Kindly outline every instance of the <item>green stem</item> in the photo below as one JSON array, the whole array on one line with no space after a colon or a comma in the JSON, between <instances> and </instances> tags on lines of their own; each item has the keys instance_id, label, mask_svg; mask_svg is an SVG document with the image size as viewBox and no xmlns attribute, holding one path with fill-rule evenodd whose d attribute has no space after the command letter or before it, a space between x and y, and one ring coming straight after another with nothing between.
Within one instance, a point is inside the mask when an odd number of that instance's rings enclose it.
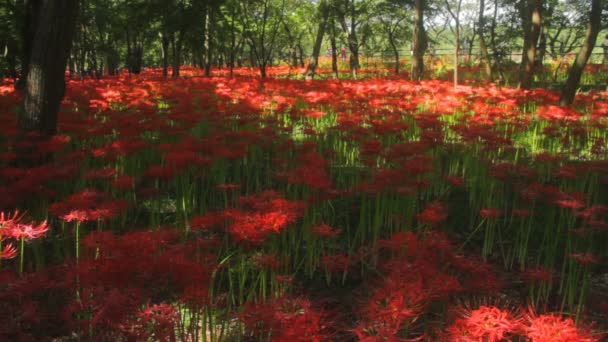
<instances>
[{"instance_id":1,"label":"green stem","mask_svg":"<svg viewBox=\"0 0 608 342\"><path fill-rule=\"evenodd\" d=\"M25 242L25 238L23 237L21 237L20 242L20 261L19 274L22 275L24 270L24 260Z\"/></svg>"}]
</instances>

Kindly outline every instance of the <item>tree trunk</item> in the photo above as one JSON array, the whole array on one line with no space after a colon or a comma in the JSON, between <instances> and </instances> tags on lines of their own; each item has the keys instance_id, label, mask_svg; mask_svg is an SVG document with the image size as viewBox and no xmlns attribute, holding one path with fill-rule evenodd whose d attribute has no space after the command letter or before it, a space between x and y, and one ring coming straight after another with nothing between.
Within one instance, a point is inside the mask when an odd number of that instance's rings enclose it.
<instances>
[{"instance_id":1,"label":"tree trunk","mask_svg":"<svg viewBox=\"0 0 608 342\"><path fill-rule=\"evenodd\" d=\"M347 41L350 52L349 61L349 65L353 78L357 80L357 74L360 66L359 61L359 44L356 32L356 10L354 0L351 0L351 18L350 27L347 26L346 21L344 14L342 14L340 20L342 27L344 31L347 35Z\"/></svg>"},{"instance_id":2,"label":"tree trunk","mask_svg":"<svg viewBox=\"0 0 608 342\"><path fill-rule=\"evenodd\" d=\"M337 48L335 27L335 23L333 17L330 24L331 31L330 40L332 59L332 71L334 79L338 79L339 77L338 61Z\"/></svg>"},{"instance_id":3,"label":"tree trunk","mask_svg":"<svg viewBox=\"0 0 608 342\"><path fill-rule=\"evenodd\" d=\"M17 84L17 89L24 89L26 85L26 81L28 76L29 68L35 36L40 21L41 11L43 4L43 0L23 0L25 13L24 18L24 23L22 29L22 46L21 57L22 67L21 76Z\"/></svg>"},{"instance_id":4,"label":"tree trunk","mask_svg":"<svg viewBox=\"0 0 608 342\"><path fill-rule=\"evenodd\" d=\"M18 76L17 67L18 42L13 39L9 36L6 46L6 52L5 57L7 61L8 67L8 76L14 80L17 80Z\"/></svg>"},{"instance_id":5,"label":"tree trunk","mask_svg":"<svg viewBox=\"0 0 608 342\"><path fill-rule=\"evenodd\" d=\"M490 59L484 35L485 27L485 17L484 13L485 9L485 0L480 0L479 11L478 27L478 31L480 50L480 55L484 65L484 72L487 80L492 81L493 77L492 63Z\"/></svg>"},{"instance_id":6,"label":"tree trunk","mask_svg":"<svg viewBox=\"0 0 608 342\"><path fill-rule=\"evenodd\" d=\"M64 95L65 85L65 72L67 60L74 32L79 0L46 0L43 5L39 23L32 46L24 103L24 113L19 117L18 124L21 134L32 133L45 137L55 134L57 129L57 119L60 103Z\"/></svg>"},{"instance_id":7,"label":"tree trunk","mask_svg":"<svg viewBox=\"0 0 608 342\"><path fill-rule=\"evenodd\" d=\"M453 79L454 87L457 87L459 78L459 65L460 43L460 31L459 24L457 21L456 26L455 40L456 42L454 52L454 64Z\"/></svg>"},{"instance_id":8,"label":"tree trunk","mask_svg":"<svg viewBox=\"0 0 608 342\"><path fill-rule=\"evenodd\" d=\"M543 24L541 28L537 53L535 57L535 63L537 67L542 67L544 62L544 60L546 53L547 47L546 26L543 22Z\"/></svg>"},{"instance_id":9,"label":"tree trunk","mask_svg":"<svg viewBox=\"0 0 608 342\"><path fill-rule=\"evenodd\" d=\"M412 78L413 80L417 80L421 79L424 72L424 62L423 60L425 51L427 48L427 39L423 21L424 17L424 7L425 5L424 0L415 0L415 19L414 36L413 45Z\"/></svg>"},{"instance_id":10,"label":"tree trunk","mask_svg":"<svg viewBox=\"0 0 608 342\"><path fill-rule=\"evenodd\" d=\"M183 39L185 33L183 29L178 33L177 39L173 35L172 44L172 52L173 56L172 67L172 78L176 78L180 76L181 56L182 53Z\"/></svg>"},{"instance_id":11,"label":"tree trunk","mask_svg":"<svg viewBox=\"0 0 608 342\"><path fill-rule=\"evenodd\" d=\"M524 32L524 45L522 53L522 59L520 69L520 83L519 85L521 89L530 89L534 73L535 60L538 38L539 38L542 21L542 16L543 0L527 0L524 4L522 10L522 17Z\"/></svg>"},{"instance_id":12,"label":"tree trunk","mask_svg":"<svg viewBox=\"0 0 608 342\"><path fill-rule=\"evenodd\" d=\"M317 68L319 56L327 22L329 13L326 2L324 1L319 3L319 12L321 20L319 22L318 27L317 34L313 48L313 53L305 74L306 80L310 80L314 78L316 69Z\"/></svg>"},{"instance_id":13,"label":"tree trunk","mask_svg":"<svg viewBox=\"0 0 608 342\"><path fill-rule=\"evenodd\" d=\"M162 73L163 77L167 77L168 76L169 54L169 35L166 33L161 33L161 37L162 59L162 69L163 67Z\"/></svg>"},{"instance_id":14,"label":"tree trunk","mask_svg":"<svg viewBox=\"0 0 608 342\"><path fill-rule=\"evenodd\" d=\"M400 61L399 56L399 52L395 42L394 36L391 30L388 33L389 42L392 48L395 60L395 74L399 76L399 70L400 64L399 66Z\"/></svg>"},{"instance_id":15,"label":"tree trunk","mask_svg":"<svg viewBox=\"0 0 608 342\"><path fill-rule=\"evenodd\" d=\"M213 17L213 9L211 5L207 5L206 17L205 22L205 35L204 33L205 41L204 47L205 51L205 71L204 69L205 76L211 76L211 68L213 56L212 45L212 37L211 30L213 29L212 25Z\"/></svg>"},{"instance_id":16,"label":"tree trunk","mask_svg":"<svg viewBox=\"0 0 608 342\"><path fill-rule=\"evenodd\" d=\"M304 56L304 50L302 46L301 41L299 41L297 45L298 55L299 53L298 60L301 68L303 68L305 67Z\"/></svg>"},{"instance_id":17,"label":"tree trunk","mask_svg":"<svg viewBox=\"0 0 608 342\"><path fill-rule=\"evenodd\" d=\"M587 29L585 40L582 47L577 56L571 68L567 79L563 87L560 99L560 105L564 106L572 104L574 100L576 91L580 83L580 79L584 68L589 58L596 43L597 37L601 28L602 0L592 0L592 4L590 12L590 20Z\"/></svg>"}]
</instances>

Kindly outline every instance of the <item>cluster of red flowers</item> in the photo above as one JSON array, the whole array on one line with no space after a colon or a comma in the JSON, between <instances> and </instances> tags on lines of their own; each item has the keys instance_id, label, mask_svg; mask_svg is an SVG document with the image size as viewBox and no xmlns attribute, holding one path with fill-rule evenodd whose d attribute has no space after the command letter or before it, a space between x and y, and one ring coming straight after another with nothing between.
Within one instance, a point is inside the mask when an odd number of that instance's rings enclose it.
<instances>
[{"instance_id":1,"label":"cluster of red flowers","mask_svg":"<svg viewBox=\"0 0 608 342\"><path fill-rule=\"evenodd\" d=\"M225 217L230 221L227 231L235 241L255 244L259 244L263 242L273 233L279 233L285 229L288 225L293 223L302 215L304 207L304 203L297 201L290 201L281 197L278 192L270 191L265 191L258 195L247 196L240 199L241 208L229 209L224 212Z\"/></svg>"},{"instance_id":2,"label":"cluster of red flowers","mask_svg":"<svg viewBox=\"0 0 608 342\"><path fill-rule=\"evenodd\" d=\"M158 340L175 340L175 324L181 318L173 305L149 302L161 298L177 298L180 303L190 308L198 308L209 303L209 287L211 276L216 268L214 256L207 254L210 244L206 241L179 242L179 235L173 230L131 232L119 237L110 232L93 232L84 239L85 257L79 264L51 268L44 272L33 273L20 277L7 273L1 273L2 293L0 297L5 309L0 314L3 324L0 330L0 340L39 340L63 331L73 331L84 339L95 339L118 340L125 338L144 340L153 337ZM143 311L141 306L149 303Z\"/></svg>"},{"instance_id":3,"label":"cluster of red flowers","mask_svg":"<svg viewBox=\"0 0 608 342\"><path fill-rule=\"evenodd\" d=\"M27 241L40 238L45 235L49 228L46 220L37 224L34 222L24 223L24 215L20 215L18 211L15 211L12 215L8 213L0 212L0 245L2 248L0 251L0 259L10 259L15 257L18 251L14 244L15 241Z\"/></svg>"},{"instance_id":4,"label":"cluster of red flowers","mask_svg":"<svg viewBox=\"0 0 608 342\"><path fill-rule=\"evenodd\" d=\"M560 315L552 314L530 314L522 315L513 313L509 310L505 310L495 306L486 306L482 305L475 309L463 310L461 317L456 319L443 333L445 339L451 341L479 341L496 342L508 340L515 340L519 337L532 342L567 342L571 341L584 342L599 341L600 337L591 335L586 331L576 326L571 318L565 318Z\"/></svg>"},{"instance_id":5,"label":"cluster of red flowers","mask_svg":"<svg viewBox=\"0 0 608 342\"><path fill-rule=\"evenodd\" d=\"M298 341L315 342L326 341L329 337L326 331L330 324L328 318L321 312L313 307L312 303L304 298L280 297L264 303L247 303L239 317L241 321L245 324L249 334L256 337L265 339L269 338L273 341L282 342Z\"/></svg>"}]
</instances>

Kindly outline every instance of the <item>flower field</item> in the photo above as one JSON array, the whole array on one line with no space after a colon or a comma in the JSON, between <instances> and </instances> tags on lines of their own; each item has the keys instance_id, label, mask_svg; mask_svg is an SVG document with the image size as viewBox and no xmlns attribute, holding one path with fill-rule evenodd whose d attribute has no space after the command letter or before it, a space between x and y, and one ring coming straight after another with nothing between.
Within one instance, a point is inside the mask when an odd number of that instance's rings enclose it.
<instances>
[{"instance_id":1,"label":"flower field","mask_svg":"<svg viewBox=\"0 0 608 342\"><path fill-rule=\"evenodd\" d=\"M557 107L558 94L542 89L527 91L488 85L455 87L449 82L430 80L418 82L388 77L349 81L325 80L308 82L282 77L294 71L278 68L268 71L276 77L262 81L239 69L236 76L161 78L157 69L138 75L69 81L59 117L59 134L47 142L17 135L16 115L22 100L10 82L0 90L0 341L601 341L608 330L607 256L608 252L608 92L581 94L572 108Z\"/></svg>"}]
</instances>

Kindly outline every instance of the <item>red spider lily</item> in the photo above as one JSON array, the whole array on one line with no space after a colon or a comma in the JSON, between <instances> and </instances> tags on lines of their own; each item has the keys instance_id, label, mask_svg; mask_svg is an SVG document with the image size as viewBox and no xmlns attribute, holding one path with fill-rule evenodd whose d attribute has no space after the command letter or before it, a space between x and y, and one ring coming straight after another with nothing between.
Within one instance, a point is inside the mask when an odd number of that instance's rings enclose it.
<instances>
[{"instance_id":1,"label":"red spider lily","mask_svg":"<svg viewBox=\"0 0 608 342\"><path fill-rule=\"evenodd\" d=\"M226 217L221 213L209 212L202 216L194 216L190 223L191 228L195 231L200 230L208 230L222 225Z\"/></svg>"},{"instance_id":2,"label":"red spider lily","mask_svg":"<svg viewBox=\"0 0 608 342\"><path fill-rule=\"evenodd\" d=\"M313 308L311 302L303 298L298 298L280 297L272 300L266 303L255 304L250 302L246 304L240 317L248 330L256 336L262 337L270 333L272 341L284 342L295 341L302 341L319 342L327 339L327 334L324 330L327 325L324 315Z\"/></svg>"},{"instance_id":3,"label":"red spider lily","mask_svg":"<svg viewBox=\"0 0 608 342\"><path fill-rule=\"evenodd\" d=\"M496 218L501 215L501 211L497 209L493 208L484 208L480 210L480 216L485 219L491 219Z\"/></svg>"},{"instance_id":4,"label":"red spider lily","mask_svg":"<svg viewBox=\"0 0 608 342\"><path fill-rule=\"evenodd\" d=\"M82 223L86 221L105 220L109 220L117 217L120 213L125 211L128 207L128 202L121 200L105 200L106 195L95 190L85 189L77 193L73 194L62 202L54 203L50 206L49 211L53 214L60 217L63 221L70 222L74 221Z\"/></svg>"},{"instance_id":5,"label":"red spider lily","mask_svg":"<svg viewBox=\"0 0 608 342\"><path fill-rule=\"evenodd\" d=\"M0 241L6 238L12 238L18 240L23 239L28 240L40 238L48 231L49 227L47 221L44 221L37 224L33 222L26 223L22 222L24 218L24 214L20 216L18 211L15 211L12 215L3 213L0 213Z\"/></svg>"},{"instance_id":6,"label":"red spider lily","mask_svg":"<svg viewBox=\"0 0 608 342\"><path fill-rule=\"evenodd\" d=\"M24 217L24 215L19 216L19 211L18 210L14 212L13 212L12 216L9 214L5 214L4 212L0 212L0 229L8 229L19 223Z\"/></svg>"},{"instance_id":7,"label":"red spider lily","mask_svg":"<svg viewBox=\"0 0 608 342\"><path fill-rule=\"evenodd\" d=\"M286 228L289 224L294 223L301 214L304 207L302 202L294 201L290 201L280 198L279 194L273 191L265 191L260 194L247 197L241 197L239 201L244 206L246 210L236 209L229 209L224 212L225 217L231 221L227 229L228 233L237 241L242 242L249 242L255 244L259 244L265 241L271 234L280 232Z\"/></svg>"},{"instance_id":8,"label":"red spider lily","mask_svg":"<svg viewBox=\"0 0 608 342\"><path fill-rule=\"evenodd\" d=\"M111 178L115 176L117 172L115 168L109 167L105 167L107 168L96 169L92 169L87 172L85 176L86 179L107 179Z\"/></svg>"},{"instance_id":9,"label":"red spider lily","mask_svg":"<svg viewBox=\"0 0 608 342\"><path fill-rule=\"evenodd\" d=\"M217 185L217 189L222 190L235 190L240 189L241 186L238 184L229 183L225 183L223 184L219 184Z\"/></svg>"},{"instance_id":10,"label":"red spider lily","mask_svg":"<svg viewBox=\"0 0 608 342\"><path fill-rule=\"evenodd\" d=\"M256 256L255 255L254 260L258 267L263 268L267 268L276 271L280 268L282 264L280 260L274 255L268 254L264 254L262 255Z\"/></svg>"},{"instance_id":11,"label":"red spider lily","mask_svg":"<svg viewBox=\"0 0 608 342\"><path fill-rule=\"evenodd\" d=\"M316 235L316 236L330 238L334 237L340 234L341 230L339 229L335 229L328 225L324 223L312 227L312 233Z\"/></svg>"},{"instance_id":12,"label":"red spider lily","mask_svg":"<svg viewBox=\"0 0 608 342\"><path fill-rule=\"evenodd\" d=\"M125 191L129 191L134 189L135 183L135 178L127 175L124 175L117 178L113 181L112 182L112 186L117 189Z\"/></svg>"},{"instance_id":13,"label":"red spider lily","mask_svg":"<svg viewBox=\"0 0 608 342\"><path fill-rule=\"evenodd\" d=\"M283 284L292 284L294 280L294 276L292 275L275 275L274 277L277 282Z\"/></svg>"},{"instance_id":14,"label":"red spider lily","mask_svg":"<svg viewBox=\"0 0 608 342\"><path fill-rule=\"evenodd\" d=\"M522 274L522 278L526 281L531 283L542 282L550 283L553 279L553 271L545 268L541 266L533 267L527 269Z\"/></svg>"},{"instance_id":15,"label":"red spider lily","mask_svg":"<svg viewBox=\"0 0 608 342\"><path fill-rule=\"evenodd\" d=\"M446 175L448 176L444 176L444 179L453 186L456 187L460 187L464 186L464 181L462 178L462 177L450 175Z\"/></svg>"},{"instance_id":16,"label":"red spider lily","mask_svg":"<svg viewBox=\"0 0 608 342\"><path fill-rule=\"evenodd\" d=\"M15 247L10 243L5 245L4 245L2 250L0 252L0 259L11 259L13 258L17 255L18 251L16 247Z\"/></svg>"},{"instance_id":17,"label":"red spider lily","mask_svg":"<svg viewBox=\"0 0 608 342\"><path fill-rule=\"evenodd\" d=\"M583 331L575 326L574 321L570 318L565 319L558 315L552 314L546 314L537 316L532 314L527 325L524 329L527 337L533 342L569 342L573 341L580 342L587 342L600 341L600 339L592 337L589 333Z\"/></svg>"},{"instance_id":18,"label":"red spider lily","mask_svg":"<svg viewBox=\"0 0 608 342\"><path fill-rule=\"evenodd\" d=\"M44 221L36 225L35 223L23 224L20 223L13 226L12 231L12 237L16 239L21 239L30 240L39 238L45 235L49 228L49 227L46 221Z\"/></svg>"},{"instance_id":19,"label":"red spider lily","mask_svg":"<svg viewBox=\"0 0 608 342\"><path fill-rule=\"evenodd\" d=\"M352 263L351 257L345 254L337 254L325 255L321 256L320 265L324 268L331 273L338 273L347 271L350 267Z\"/></svg>"},{"instance_id":20,"label":"red spider lily","mask_svg":"<svg viewBox=\"0 0 608 342\"><path fill-rule=\"evenodd\" d=\"M392 235L390 239L383 239L378 241L378 247L387 249L392 251L405 250L408 255L415 255L418 251L418 239L414 233L410 232L399 232Z\"/></svg>"},{"instance_id":21,"label":"red spider lily","mask_svg":"<svg viewBox=\"0 0 608 342\"><path fill-rule=\"evenodd\" d=\"M532 211L528 209L522 208L514 208L512 211L513 215L523 218L529 217L532 215Z\"/></svg>"},{"instance_id":22,"label":"red spider lily","mask_svg":"<svg viewBox=\"0 0 608 342\"><path fill-rule=\"evenodd\" d=\"M521 328L521 319L514 317L509 311L503 310L493 306L481 306L474 310L468 310L464 313L464 317L455 321L447 330L450 340L461 341L479 341L498 342L511 335L517 334Z\"/></svg>"},{"instance_id":23,"label":"red spider lily","mask_svg":"<svg viewBox=\"0 0 608 342\"><path fill-rule=\"evenodd\" d=\"M153 337L158 340L165 341L175 341L175 325L181 314L171 305L162 303L164 304L157 304L149 306L144 309L139 313L139 317L142 323L145 328L151 327L151 331L143 335L148 337L146 338Z\"/></svg>"},{"instance_id":24,"label":"red spider lily","mask_svg":"<svg viewBox=\"0 0 608 342\"><path fill-rule=\"evenodd\" d=\"M433 202L428 204L422 212L415 217L421 223L427 223L432 225L436 225L446 220L447 216L447 211L444 206L441 202Z\"/></svg>"},{"instance_id":25,"label":"red spider lily","mask_svg":"<svg viewBox=\"0 0 608 342\"><path fill-rule=\"evenodd\" d=\"M420 293L422 284L419 282L414 282L400 289L380 288L368 301L365 311L366 317L394 326L401 326L405 321L412 322L421 314L424 303L424 299L415 294Z\"/></svg>"},{"instance_id":26,"label":"red spider lily","mask_svg":"<svg viewBox=\"0 0 608 342\"><path fill-rule=\"evenodd\" d=\"M577 262L584 265L594 264L598 264L599 260L597 256L590 252L587 252L583 253L573 253L569 254L569 258L570 257Z\"/></svg>"}]
</instances>

